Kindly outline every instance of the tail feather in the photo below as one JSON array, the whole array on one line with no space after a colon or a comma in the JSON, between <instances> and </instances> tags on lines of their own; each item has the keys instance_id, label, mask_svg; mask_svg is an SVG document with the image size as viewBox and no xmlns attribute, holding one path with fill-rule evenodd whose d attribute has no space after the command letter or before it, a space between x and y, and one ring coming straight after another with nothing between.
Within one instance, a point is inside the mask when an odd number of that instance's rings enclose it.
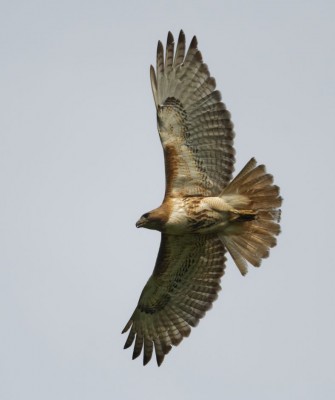
<instances>
[{"instance_id":1,"label":"tail feather","mask_svg":"<svg viewBox=\"0 0 335 400\"><path fill-rule=\"evenodd\" d=\"M237 212L240 210L242 216L245 211L245 207L255 213L255 218L248 218L234 219L220 235L221 239L234 260L242 275L247 274L247 262L257 267L261 264L262 259L269 256L269 250L277 244L276 237L280 232L280 207L282 203L282 199L279 194L279 187L273 184L273 176L267 173L264 165L257 165L256 161L253 157L230 184L221 192L221 197L234 206Z\"/></svg>"}]
</instances>

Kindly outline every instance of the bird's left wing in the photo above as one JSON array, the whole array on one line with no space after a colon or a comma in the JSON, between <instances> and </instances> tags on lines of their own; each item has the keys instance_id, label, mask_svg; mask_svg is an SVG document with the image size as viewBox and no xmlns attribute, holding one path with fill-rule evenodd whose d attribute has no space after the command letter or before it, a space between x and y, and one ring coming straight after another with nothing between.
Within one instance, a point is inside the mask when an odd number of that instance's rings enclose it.
<instances>
[{"instance_id":1,"label":"bird's left wing","mask_svg":"<svg viewBox=\"0 0 335 400\"><path fill-rule=\"evenodd\" d=\"M156 71L152 66L150 72L152 89L156 107L159 133L164 151L166 179L166 188L165 197L194 196L216 196L225 188L232 178L233 166L235 161L233 143L234 133L230 115L225 106L221 101L221 93L215 89L216 85L215 80L210 74L207 66L203 61L202 56L198 48L196 36L193 38L186 54L185 34L181 30L175 51L173 35L169 32L166 45L165 56L162 43L158 42L157 53Z\"/></svg>"},{"instance_id":2,"label":"bird's left wing","mask_svg":"<svg viewBox=\"0 0 335 400\"><path fill-rule=\"evenodd\" d=\"M151 359L154 347L158 366L162 363L165 355L171 350L172 345L178 345L184 337L189 336L192 327L196 326L217 297L217 293L220 289L220 279L224 272L225 250L221 240L215 235L191 235L179 236L162 234L161 243L155 267L152 275L149 279L143 290L134 313L125 327L123 333L131 329L124 348L130 347L135 340L133 359L139 356L144 347L143 365L147 364Z\"/></svg>"}]
</instances>

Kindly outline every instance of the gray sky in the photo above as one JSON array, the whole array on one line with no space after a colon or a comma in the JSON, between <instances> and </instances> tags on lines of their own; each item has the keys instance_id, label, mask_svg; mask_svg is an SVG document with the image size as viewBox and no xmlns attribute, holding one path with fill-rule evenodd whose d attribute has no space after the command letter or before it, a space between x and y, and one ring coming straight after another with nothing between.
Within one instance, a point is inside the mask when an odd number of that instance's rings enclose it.
<instances>
[{"instance_id":1,"label":"gray sky","mask_svg":"<svg viewBox=\"0 0 335 400\"><path fill-rule=\"evenodd\" d=\"M335 7L333 1L128 1L2 1L0 16L0 109L0 324L0 398L4 400L123 399L202 399L215 396L229 400L296 399L333 399L335 394L334 315L335 259L333 249L334 199ZM157 132L154 107L149 80L149 64L154 63L157 39L165 40L169 29L177 36L181 27L189 40L196 33L200 48L234 121L236 133L237 171L253 156L266 165L281 188L284 199L281 234L278 245L259 270L252 268L244 279L229 258L219 299L191 335L169 354L160 369L154 362L143 368L140 360L131 361L131 352L122 350L126 337L120 333L135 307L142 288L152 271L159 246L159 233L135 229L135 222L141 214L159 205L164 193L163 157Z\"/></svg>"}]
</instances>

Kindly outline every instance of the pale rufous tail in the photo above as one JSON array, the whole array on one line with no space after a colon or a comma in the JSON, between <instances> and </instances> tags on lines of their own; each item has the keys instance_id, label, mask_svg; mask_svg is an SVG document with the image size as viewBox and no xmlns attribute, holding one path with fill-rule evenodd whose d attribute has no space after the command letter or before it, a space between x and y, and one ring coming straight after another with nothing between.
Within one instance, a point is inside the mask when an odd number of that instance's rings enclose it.
<instances>
[{"instance_id":1,"label":"pale rufous tail","mask_svg":"<svg viewBox=\"0 0 335 400\"><path fill-rule=\"evenodd\" d=\"M220 236L220 237L243 276L247 273L247 262L257 267L261 264L262 259L268 257L270 248L276 246L276 237L280 232L280 207L282 203L282 199L279 194L279 187L273 184L273 176L267 173L264 165L257 165L256 161L253 157L241 171L221 193L221 197L237 211L241 211L241 213L237 213L238 217L232 221Z\"/></svg>"}]
</instances>

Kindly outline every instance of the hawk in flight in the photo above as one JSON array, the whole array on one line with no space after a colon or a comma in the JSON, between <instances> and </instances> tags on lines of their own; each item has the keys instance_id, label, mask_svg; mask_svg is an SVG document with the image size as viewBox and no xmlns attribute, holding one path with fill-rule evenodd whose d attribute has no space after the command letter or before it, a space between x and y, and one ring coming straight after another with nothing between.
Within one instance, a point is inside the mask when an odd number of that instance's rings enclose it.
<instances>
[{"instance_id":1,"label":"hawk in flight","mask_svg":"<svg viewBox=\"0 0 335 400\"><path fill-rule=\"evenodd\" d=\"M227 250L243 276L247 273L247 263L258 267L263 259L269 255L269 249L276 245L276 236L280 233L279 219L282 200L279 194L279 187L273 184L273 178L266 170L264 165L258 165L253 157L233 180L232 175L235 160L233 143L234 135L230 114L221 100L220 92L215 90L216 84L207 67L198 48L196 36L193 38L186 53L185 36L181 30L176 47L172 33L168 33L165 55L162 43L158 41L156 70L151 66L150 73L151 83L157 114L158 131L164 152L166 179L165 197L161 206L145 214L137 221L136 226L161 231L161 242L154 270L143 290L137 306L123 332L130 331L124 347L129 348L134 342L133 359L139 356L143 349L143 365L150 361L154 348L158 366L162 363L166 354L190 334L191 328L196 326L217 297L220 289L220 281L225 269L225 254Z\"/></svg>"}]
</instances>

